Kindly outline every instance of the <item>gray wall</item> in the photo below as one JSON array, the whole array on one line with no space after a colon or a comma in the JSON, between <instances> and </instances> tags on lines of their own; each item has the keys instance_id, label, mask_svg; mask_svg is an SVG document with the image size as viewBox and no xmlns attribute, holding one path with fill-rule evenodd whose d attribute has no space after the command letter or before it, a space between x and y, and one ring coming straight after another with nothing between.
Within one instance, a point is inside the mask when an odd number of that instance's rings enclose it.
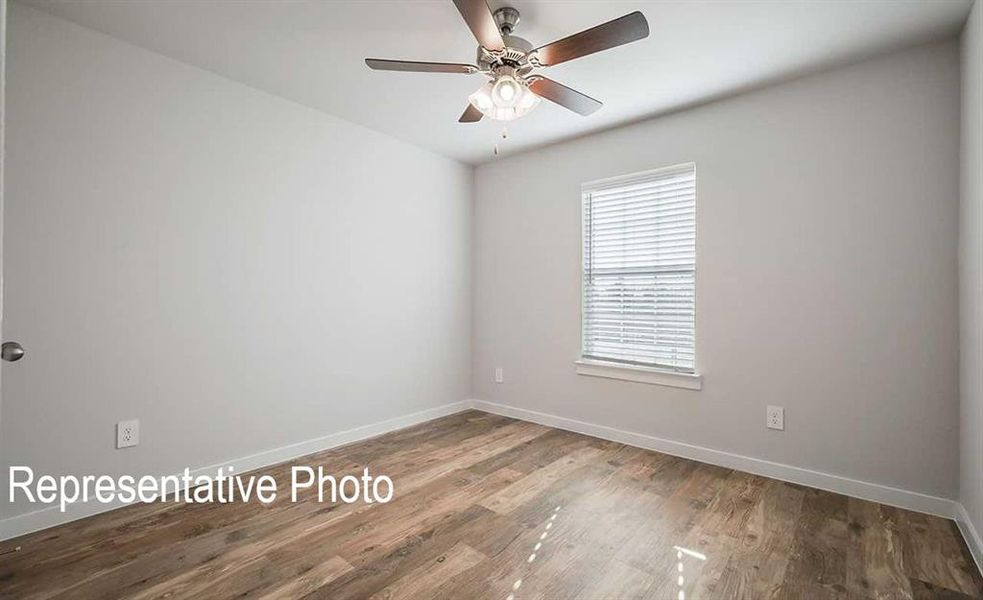
<instances>
[{"instance_id":1,"label":"gray wall","mask_svg":"<svg viewBox=\"0 0 983 600\"><path fill-rule=\"evenodd\" d=\"M960 263L960 341L961 441L960 500L977 532L983 534L983 114L983 95L981 91L983 75L983 8L977 0L961 38L962 60L962 117L960 235L959 259ZM981 541L977 540L977 550L982 551Z\"/></svg>"},{"instance_id":2,"label":"gray wall","mask_svg":"<svg viewBox=\"0 0 983 600\"><path fill-rule=\"evenodd\" d=\"M4 281L6 295L5 336L23 341L30 353L26 360L4 370L0 455L6 483L6 464L25 464L45 473L163 474L213 464L467 398L469 394L471 168L353 125L12 3L9 16L6 222ZM142 443L134 449L114 450L114 425L119 419L140 418ZM39 508L8 504L1 488L0 517Z\"/></svg>"},{"instance_id":3,"label":"gray wall","mask_svg":"<svg viewBox=\"0 0 983 600\"><path fill-rule=\"evenodd\" d=\"M956 44L949 42L910 50L635 125L498 161L476 169L472 385L480 399L948 498L956 496L958 461L957 225L959 165L959 58ZM684 162L696 161L698 175L697 344L704 386L700 392L581 376L574 373L580 334L580 183ZM766 404L784 405L787 430L778 433L764 428ZM505 383L493 384L494 367L504 366Z\"/></svg>"}]
</instances>

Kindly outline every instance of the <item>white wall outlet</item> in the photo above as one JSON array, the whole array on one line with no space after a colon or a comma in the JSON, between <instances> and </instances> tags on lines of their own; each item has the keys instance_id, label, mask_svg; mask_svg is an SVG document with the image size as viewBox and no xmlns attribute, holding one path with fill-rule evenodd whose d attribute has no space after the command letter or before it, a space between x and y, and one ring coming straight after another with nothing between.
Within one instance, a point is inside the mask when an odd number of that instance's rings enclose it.
<instances>
[{"instance_id":1,"label":"white wall outlet","mask_svg":"<svg viewBox=\"0 0 983 600\"><path fill-rule=\"evenodd\" d=\"M503 367L496 367L495 371L495 375L494 377L495 383L503 383L504 379Z\"/></svg>"},{"instance_id":2,"label":"white wall outlet","mask_svg":"<svg viewBox=\"0 0 983 600\"><path fill-rule=\"evenodd\" d=\"M784 430L784 408L779 406L768 405L766 412L766 426L771 429Z\"/></svg>"},{"instance_id":3,"label":"white wall outlet","mask_svg":"<svg viewBox=\"0 0 983 600\"><path fill-rule=\"evenodd\" d=\"M122 448L129 447L138 445L139 441L139 420L135 419L133 420L121 421L117 423L117 439L116 448Z\"/></svg>"}]
</instances>

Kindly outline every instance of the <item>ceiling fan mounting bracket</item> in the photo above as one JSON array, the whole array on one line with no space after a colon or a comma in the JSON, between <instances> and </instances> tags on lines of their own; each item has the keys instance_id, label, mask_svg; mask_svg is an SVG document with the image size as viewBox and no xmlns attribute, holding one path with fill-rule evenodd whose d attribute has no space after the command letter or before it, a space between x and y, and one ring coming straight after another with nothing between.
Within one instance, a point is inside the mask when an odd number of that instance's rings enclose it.
<instances>
[{"instance_id":1,"label":"ceiling fan mounting bracket","mask_svg":"<svg viewBox=\"0 0 983 600\"><path fill-rule=\"evenodd\" d=\"M500 31L503 36L510 36L513 32L520 19L520 14L518 10L512 7L507 6L497 9L493 14L494 20Z\"/></svg>"}]
</instances>

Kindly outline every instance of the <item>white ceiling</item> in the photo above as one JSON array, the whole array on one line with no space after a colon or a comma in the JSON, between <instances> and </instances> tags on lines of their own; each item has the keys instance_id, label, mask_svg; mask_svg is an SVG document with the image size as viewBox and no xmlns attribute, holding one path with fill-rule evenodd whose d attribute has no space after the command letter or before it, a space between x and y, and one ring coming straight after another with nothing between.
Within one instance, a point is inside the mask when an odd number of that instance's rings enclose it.
<instances>
[{"instance_id":1,"label":"white ceiling","mask_svg":"<svg viewBox=\"0 0 983 600\"><path fill-rule=\"evenodd\" d=\"M37 8L263 90L386 133L461 161L479 163L493 160L492 149L502 129L501 123L458 124L469 94L483 82L480 76L375 72L363 65L364 56L473 63L476 43L450 0L333 0L21 0ZM585 118L545 102L528 116L509 125L510 139L502 144L503 155L633 121L891 49L957 34L973 0L716 0L712 1L578 0L491 0L492 9L508 4L521 10L522 19L515 33L538 46L638 9L650 21L650 38L545 70L546 75L605 102L603 109Z\"/></svg>"}]
</instances>

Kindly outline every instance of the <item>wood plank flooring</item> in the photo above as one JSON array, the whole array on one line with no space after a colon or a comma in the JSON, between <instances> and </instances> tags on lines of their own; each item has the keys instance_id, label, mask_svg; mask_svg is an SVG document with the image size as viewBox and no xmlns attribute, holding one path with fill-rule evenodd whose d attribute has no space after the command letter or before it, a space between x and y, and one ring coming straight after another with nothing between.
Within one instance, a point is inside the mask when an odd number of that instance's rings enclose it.
<instances>
[{"instance_id":1,"label":"wood plank flooring","mask_svg":"<svg viewBox=\"0 0 983 600\"><path fill-rule=\"evenodd\" d=\"M954 524L950 521L489 414L470 411L264 470L282 485L274 504L137 505L0 543L0 598L157 598L490 599L494 600L638 598L649 599L963 599L983 597L983 584ZM390 504L321 504L312 493L296 504L289 500L289 469L292 464L323 465L327 474L360 474L363 467L394 479L396 494Z\"/></svg>"}]
</instances>

